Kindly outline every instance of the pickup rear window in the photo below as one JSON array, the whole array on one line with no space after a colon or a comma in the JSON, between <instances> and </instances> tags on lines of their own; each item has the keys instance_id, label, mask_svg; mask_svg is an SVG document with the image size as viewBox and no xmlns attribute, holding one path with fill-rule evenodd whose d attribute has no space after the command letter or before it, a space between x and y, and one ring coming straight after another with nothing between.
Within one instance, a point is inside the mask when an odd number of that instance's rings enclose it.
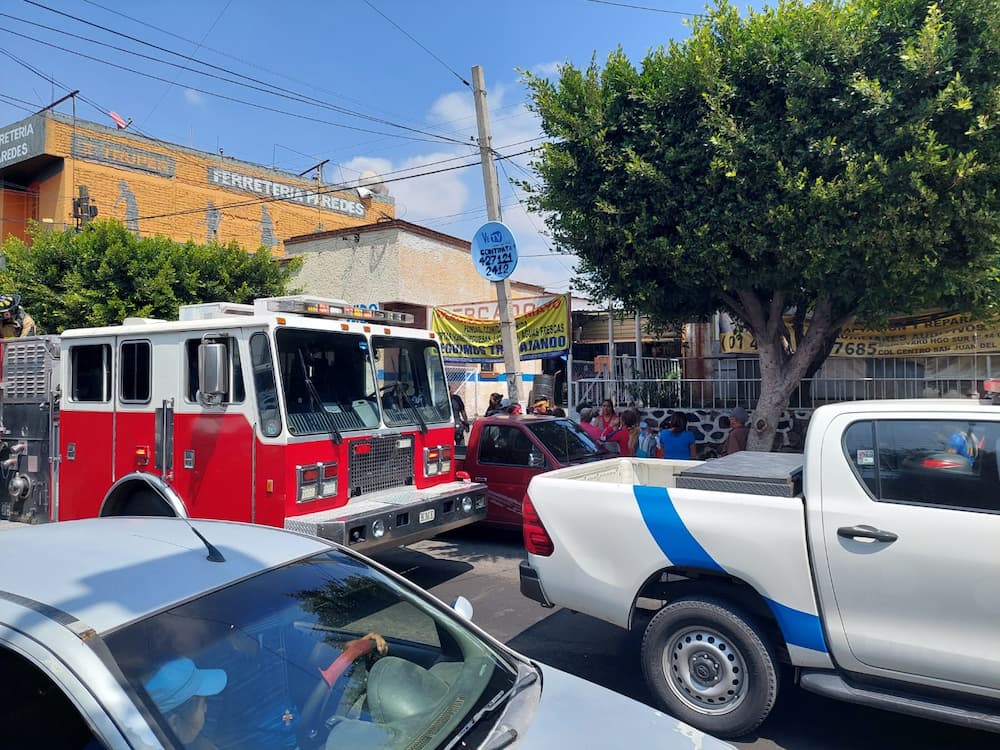
<instances>
[{"instance_id":1,"label":"pickup rear window","mask_svg":"<svg viewBox=\"0 0 1000 750\"><path fill-rule=\"evenodd\" d=\"M952 419L901 420L856 421L844 434L844 449L857 477L877 501L911 503L986 512L1000 512L1000 472L997 457L1000 446L1000 423Z\"/></svg>"},{"instance_id":2,"label":"pickup rear window","mask_svg":"<svg viewBox=\"0 0 1000 750\"><path fill-rule=\"evenodd\" d=\"M588 460L607 457L607 452L576 424L569 420L548 420L539 422L526 424L527 428L559 462L563 463Z\"/></svg>"}]
</instances>

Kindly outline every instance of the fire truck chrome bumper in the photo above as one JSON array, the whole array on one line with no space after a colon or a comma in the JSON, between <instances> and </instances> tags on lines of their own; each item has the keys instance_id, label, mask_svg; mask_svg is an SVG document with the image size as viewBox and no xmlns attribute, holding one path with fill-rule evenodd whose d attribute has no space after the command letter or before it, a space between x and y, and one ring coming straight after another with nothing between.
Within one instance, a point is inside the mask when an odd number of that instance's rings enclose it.
<instances>
[{"instance_id":1,"label":"fire truck chrome bumper","mask_svg":"<svg viewBox=\"0 0 1000 750\"><path fill-rule=\"evenodd\" d=\"M288 530L324 538L367 553L380 548L409 544L464 525L484 520L487 512L485 484L453 482L421 490L405 487L378 492L339 508L287 518L283 526Z\"/></svg>"}]
</instances>

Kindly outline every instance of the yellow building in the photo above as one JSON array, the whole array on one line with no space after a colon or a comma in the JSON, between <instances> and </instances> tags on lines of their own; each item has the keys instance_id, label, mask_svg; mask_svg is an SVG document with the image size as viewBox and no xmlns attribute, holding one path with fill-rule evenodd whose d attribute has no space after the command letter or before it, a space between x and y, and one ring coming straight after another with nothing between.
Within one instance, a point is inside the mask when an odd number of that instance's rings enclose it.
<instances>
[{"instance_id":1,"label":"yellow building","mask_svg":"<svg viewBox=\"0 0 1000 750\"><path fill-rule=\"evenodd\" d=\"M0 241L11 235L25 238L28 222L34 220L60 228L77 225L81 212L89 217L88 205L96 208L98 218L116 217L139 236L164 235L176 241L235 241L250 251L264 245L283 255L282 239L314 232L346 228L396 218L393 198L351 188L334 190L313 180L217 154L205 152L50 112L0 127Z\"/></svg>"}]
</instances>

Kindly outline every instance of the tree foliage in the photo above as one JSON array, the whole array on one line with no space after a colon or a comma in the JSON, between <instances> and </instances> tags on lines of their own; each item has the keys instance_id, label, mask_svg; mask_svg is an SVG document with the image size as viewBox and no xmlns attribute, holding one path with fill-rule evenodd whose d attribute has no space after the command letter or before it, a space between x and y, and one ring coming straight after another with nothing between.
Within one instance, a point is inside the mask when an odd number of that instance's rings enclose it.
<instances>
[{"instance_id":1,"label":"tree foliage","mask_svg":"<svg viewBox=\"0 0 1000 750\"><path fill-rule=\"evenodd\" d=\"M546 212L557 245L577 255L594 294L619 300L661 321L696 320L723 308L755 335L761 356L763 417L758 447L773 433L774 420L803 375L823 360L840 327L854 320L878 326L888 315L941 307L993 314L998 300L1000 93L1000 0L948 0L939 5L920 0L781 0L776 7L742 15L724 0L692 23L690 38L650 52L637 69L620 50L583 70L566 65L555 82L527 75L534 106L550 139L535 166L543 183L532 192L535 207ZM793 309L794 338L783 314Z\"/></svg>"},{"instance_id":2,"label":"tree foliage","mask_svg":"<svg viewBox=\"0 0 1000 750\"><path fill-rule=\"evenodd\" d=\"M176 319L179 305L215 301L247 303L258 297L283 295L301 260L280 263L266 247L249 254L234 242L227 245L200 245L193 242L178 243L162 236L137 238L117 220L91 222L83 231L54 232L38 224L31 229L31 245L11 237L2 247L7 266L0 274L0 290L20 293L26 308L44 332L60 332L67 328L118 324L127 316Z\"/></svg>"}]
</instances>

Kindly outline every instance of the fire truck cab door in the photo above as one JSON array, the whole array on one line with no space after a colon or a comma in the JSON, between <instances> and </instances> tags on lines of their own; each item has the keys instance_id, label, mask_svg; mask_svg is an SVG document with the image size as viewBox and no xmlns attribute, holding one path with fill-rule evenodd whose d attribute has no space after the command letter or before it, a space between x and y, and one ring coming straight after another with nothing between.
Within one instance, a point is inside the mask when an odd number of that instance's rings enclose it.
<instances>
[{"instance_id":1,"label":"fire truck cab door","mask_svg":"<svg viewBox=\"0 0 1000 750\"><path fill-rule=\"evenodd\" d=\"M179 379L172 415L172 470L167 479L185 503L191 516L247 522L253 522L253 464L254 446L253 411L246 384L246 369L242 364L250 361L246 335L240 330L228 330L205 338L204 334L188 332L178 344L176 359ZM227 391L216 399L205 399L200 392L198 351L202 343L223 344L226 348L224 359ZM162 399L169 398L165 391Z\"/></svg>"}]
</instances>

